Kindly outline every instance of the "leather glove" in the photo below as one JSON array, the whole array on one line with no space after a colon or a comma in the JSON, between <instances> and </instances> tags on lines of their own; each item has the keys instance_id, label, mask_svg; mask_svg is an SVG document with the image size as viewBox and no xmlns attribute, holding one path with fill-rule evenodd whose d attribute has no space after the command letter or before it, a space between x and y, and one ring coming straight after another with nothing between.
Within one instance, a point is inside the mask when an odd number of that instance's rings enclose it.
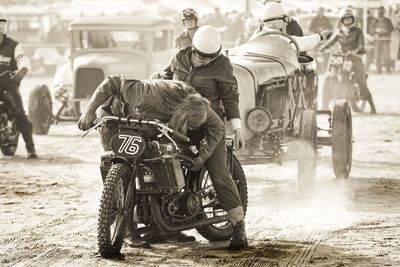
<instances>
[{"instance_id":1,"label":"leather glove","mask_svg":"<svg viewBox=\"0 0 400 267\"><path fill-rule=\"evenodd\" d=\"M235 143L235 149L238 150L239 150L245 147L245 141L243 136L242 133L241 129L240 128L235 130L235 135L234 139Z\"/></svg>"},{"instance_id":2,"label":"leather glove","mask_svg":"<svg viewBox=\"0 0 400 267\"><path fill-rule=\"evenodd\" d=\"M325 41L329 39L331 36L333 32L330 30L325 30L319 33L319 34L321 38L321 41Z\"/></svg>"},{"instance_id":3,"label":"leather glove","mask_svg":"<svg viewBox=\"0 0 400 267\"><path fill-rule=\"evenodd\" d=\"M191 171L195 171L195 172L199 171L203 167L205 162L201 157L197 156L195 157L192 158L192 159L194 163L195 164L191 167Z\"/></svg>"},{"instance_id":4,"label":"leather glove","mask_svg":"<svg viewBox=\"0 0 400 267\"><path fill-rule=\"evenodd\" d=\"M24 67L19 70L17 70L11 73L10 76L11 79L18 82L22 82L21 81L27 73L27 69Z\"/></svg>"},{"instance_id":5,"label":"leather glove","mask_svg":"<svg viewBox=\"0 0 400 267\"><path fill-rule=\"evenodd\" d=\"M91 110L87 111L85 110L81 115L78 122L78 128L83 131L85 131L89 129L93 126L93 123L96 118L96 116L95 112L89 111Z\"/></svg>"}]
</instances>

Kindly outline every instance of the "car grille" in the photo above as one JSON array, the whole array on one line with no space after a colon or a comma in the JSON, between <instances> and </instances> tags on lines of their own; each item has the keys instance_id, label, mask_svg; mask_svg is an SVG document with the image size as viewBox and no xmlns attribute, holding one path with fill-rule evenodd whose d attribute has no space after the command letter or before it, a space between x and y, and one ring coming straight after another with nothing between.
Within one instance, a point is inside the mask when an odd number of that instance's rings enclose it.
<instances>
[{"instance_id":1,"label":"car grille","mask_svg":"<svg viewBox=\"0 0 400 267\"><path fill-rule=\"evenodd\" d=\"M102 70L97 68L81 68L76 71L75 89L75 98L90 98L93 93L97 87L104 79L104 74Z\"/></svg>"},{"instance_id":2,"label":"car grille","mask_svg":"<svg viewBox=\"0 0 400 267\"><path fill-rule=\"evenodd\" d=\"M286 106L286 93L285 86L284 84L280 84L278 85L264 85L268 87L269 87L267 91L266 89L266 94L264 94L262 106L267 108L270 112L272 117L272 119L280 119L284 113Z\"/></svg>"}]
</instances>

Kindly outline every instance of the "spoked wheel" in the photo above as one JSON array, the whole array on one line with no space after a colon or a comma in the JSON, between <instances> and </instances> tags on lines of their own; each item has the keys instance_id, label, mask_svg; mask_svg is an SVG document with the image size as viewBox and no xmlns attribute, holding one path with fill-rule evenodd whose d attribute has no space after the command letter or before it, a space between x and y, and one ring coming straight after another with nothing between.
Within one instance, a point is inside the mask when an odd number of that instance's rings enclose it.
<instances>
[{"instance_id":1,"label":"spoked wheel","mask_svg":"<svg viewBox=\"0 0 400 267\"><path fill-rule=\"evenodd\" d=\"M107 175L104 185L99 213L98 226L98 243L100 255L106 258L119 254L125 235L125 230L127 218L126 212L130 203L130 199L134 199L131 192L135 190L128 190L128 187L131 176L131 170L127 165L118 163L112 165Z\"/></svg>"},{"instance_id":2,"label":"spoked wheel","mask_svg":"<svg viewBox=\"0 0 400 267\"><path fill-rule=\"evenodd\" d=\"M6 144L2 145L1 146L0 148L4 156L11 156L15 155L16 150L17 150L20 132L16 129L16 123L14 119L11 123L10 132L8 133L9 135L9 137Z\"/></svg>"},{"instance_id":3,"label":"spoked wheel","mask_svg":"<svg viewBox=\"0 0 400 267\"><path fill-rule=\"evenodd\" d=\"M313 191L316 178L317 156L316 147L317 149L317 129L316 116L313 110L305 110L301 115L300 123L299 138L299 144L297 161L298 167L298 189L301 194L307 193L311 193Z\"/></svg>"},{"instance_id":4,"label":"spoked wheel","mask_svg":"<svg viewBox=\"0 0 400 267\"><path fill-rule=\"evenodd\" d=\"M351 110L348 102L344 100L337 101L333 112L332 135L332 152L333 166L334 172L337 178L347 178L350 174L352 162L352 119Z\"/></svg>"},{"instance_id":5,"label":"spoked wheel","mask_svg":"<svg viewBox=\"0 0 400 267\"><path fill-rule=\"evenodd\" d=\"M218 202L216 196L216 192L208 172L203 168L198 179L197 184L198 191L202 190L202 204L204 215L208 218L225 215L226 213ZM229 222L223 222L217 224L209 225L196 228L197 231L205 238L210 241L222 241L231 239L234 233L232 224ZM232 176L234 181L237 186L244 211L245 213L247 209L248 194L247 196L247 185L246 178L240 163L234 155L233 160L233 172Z\"/></svg>"}]
</instances>

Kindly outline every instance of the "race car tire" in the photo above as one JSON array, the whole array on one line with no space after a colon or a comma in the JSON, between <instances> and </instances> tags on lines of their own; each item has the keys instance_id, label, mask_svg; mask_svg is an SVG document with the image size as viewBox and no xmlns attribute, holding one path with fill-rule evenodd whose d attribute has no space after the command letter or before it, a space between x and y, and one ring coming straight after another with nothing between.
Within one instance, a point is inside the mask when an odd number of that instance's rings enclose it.
<instances>
[{"instance_id":1,"label":"race car tire","mask_svg":"<svg viewBox=\"0 0 400 267\"><path fill-rule=\"evenodd\" d=\"M336 178L348 178L351 170L352 162L352 118L351 109L348 102L345 100L338 100L335 105L333 112L332 133L332 150L333 168Z\"/></svg>"},{"instance_id":2,"label":"race car tire","mask_svg":"<svg viewBox=\"0 0 400 267\"><path fill-rule=\"evenodd\" d=\"M53 120L52 107L52 102L50 93L48 87L45 85L41 85L34 88L31 93L29 99L29 108L28 112L29 118L33 126L33 133L42 135L46 135L48 132Z\"/></svg>"},{"instance_id":3,"label":"race car tire","mask_svg":"<svg viewBox=\"0 0 400 267\"><path fill-rule=\"evenodd\" d=\"M210 241L223 241L231 239L234 233L233 225L229 222L217 224L203 226L196 228L199 234L205 238ZM245 214L247 210L248 194L247 183L246 178L241 165L238 159L234 155L233 158L232 165L233 169L232 177L237 186L242 204L243 209ZM197 181L197 188L201 190L203 188L204 182L207 177L211 181L204 167L202 171L201 171ZM227 213L221 209L223 208L219 209L224 213Z\"/></svg>"},{"instance_id":4,"label":"race car tire","mask_svg":"<svg viewBox=\"0 0 400 267\"><path fill-rule=\"evenodd\" d=\"M317 124L315 112L311 110L305 110L301 115L300 121L299 138L299 142L297 162L298 168L298 189L301 194L310 192L310 193L314 190L314 186L316 178L317 158Z\"/></svg>"},{"instance_id":5,"label":"race car tire","mask_svg":"<svg viewBox=\"0 0 400 267\"><path fill-rule=\"evenodd\" d=\"M125 164L116 163L112 165L107 175L102 194L98 220L98 240L99 252L102 257L108 258L119 254L125 235L127 217L125 211L125 203L127 195L128 183L131 173L130 168ZM115 221L115 227L113 233L111 228Z\"/></svg>"}]
</instances>

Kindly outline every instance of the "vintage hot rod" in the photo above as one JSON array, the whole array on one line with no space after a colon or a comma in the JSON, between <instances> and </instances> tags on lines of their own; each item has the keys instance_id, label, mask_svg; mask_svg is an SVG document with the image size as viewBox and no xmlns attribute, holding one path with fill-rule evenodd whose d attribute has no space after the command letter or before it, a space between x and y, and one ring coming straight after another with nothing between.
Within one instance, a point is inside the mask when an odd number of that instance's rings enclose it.
<instances>
[{"instance_id":1,"label":"vintage hot rod","mask_svg":"<svg viewBox=\"0 0 400 267\"><path fill-rule=\"evenodd\" d=\"M233 65L234 75L237 81L240 98L239 102L242 121L243 134L246 140L246 149L238 154L242 163L256 164L254 163L280 162L288 158L292 155L297 156L298 164L298 175L300 188L306 186L314 180L316 175L317 147L322 146L332 146L333 167L336 177L347 178L350 172L352 159L352 121L351 108L345 100L338 100L335 105L333 111L317 111L318 79L316 72L316 65L312 57L301 55L296 41L290 36L280 32L273 31L226 52ZM325 130L317 126L316 114L325 114L329 119ZM317 133L325 132L325 133L317 137Z\"/></svg>"}]
</instances>

